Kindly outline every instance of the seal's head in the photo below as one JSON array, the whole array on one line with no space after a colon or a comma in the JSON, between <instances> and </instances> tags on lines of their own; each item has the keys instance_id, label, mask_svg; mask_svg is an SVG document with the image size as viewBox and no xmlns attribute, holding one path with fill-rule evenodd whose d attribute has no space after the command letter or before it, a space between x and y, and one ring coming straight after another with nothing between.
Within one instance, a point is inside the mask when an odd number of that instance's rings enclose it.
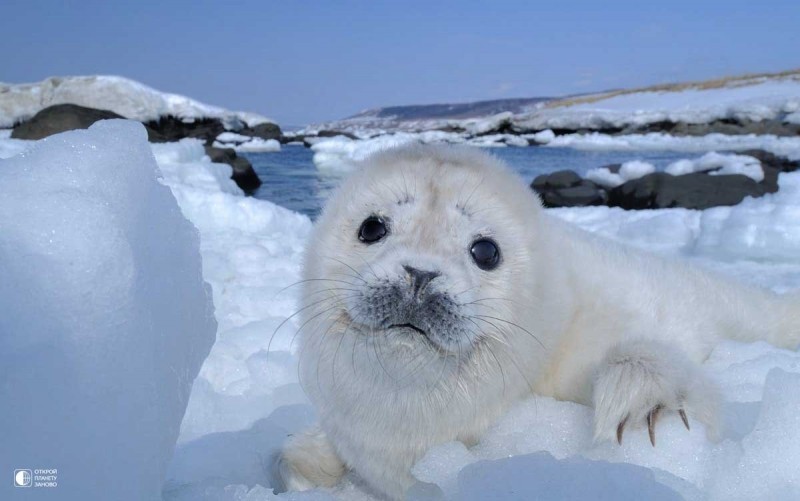
<instances>
[{"instance_id":1,"label":"seal's head","mask_svg":"<svg viewBox=\"0 0 800 501\"><path fill-rule=\"evenodd\" d=\"M473 148L416 145L382 152L367 159L361 167L345 181L327 205L316 226L306 257L302 329L304 357L316 366L311 374L307 369L304 384L329 382L351 368L356 377L368 377L375 384L419 385L470 368L477 371L502 349L519 343L513 338L525 338L528 345L537 341L519 314L533 290L526 284L537 245L536 222L541 213L538 199L524 182L493 157Z\"/></svg>"}]
</instances>

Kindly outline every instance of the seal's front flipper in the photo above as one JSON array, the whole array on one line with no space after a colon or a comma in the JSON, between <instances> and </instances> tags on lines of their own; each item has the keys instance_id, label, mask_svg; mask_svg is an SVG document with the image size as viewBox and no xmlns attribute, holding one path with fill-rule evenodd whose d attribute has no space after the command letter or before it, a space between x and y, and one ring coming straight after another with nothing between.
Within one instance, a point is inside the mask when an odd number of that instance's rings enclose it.
<instances>
[{"instance_id":1,"label":"seal's front flipper","mask_svg":"<svg viewBox=\"0 0 800 501\"><path fill-rule=\"evenodd\" d=\"M286 490L293 491L300 491L312 489L318 487L331 487L337 484L346 471L345 465L338 457L324 432L318 426L299 434L291 436L285 444L279 460L279 471Z\"/></svg>"},{"instance_id":2,"label":"seal's front flipper","mask_svg":"<svg viewBox=\"0 0 800 501\"><path fill-rule=\"evenodd\" d=\"M713 438L717 432L717 410L719 399L716 385L707 377L699 366L690 360L684 353L665 343L644 339L636 339L621 342L610 349L601 365L594 382L593 397L595 412L595 440L606 440L615 439L621 443L624 431L632 427L647 426L651 443L655 446L655 433L658 420L668 412L675 412L689 430L689 417L706 424L709 436Z\"/></svg>"}]
</instances>

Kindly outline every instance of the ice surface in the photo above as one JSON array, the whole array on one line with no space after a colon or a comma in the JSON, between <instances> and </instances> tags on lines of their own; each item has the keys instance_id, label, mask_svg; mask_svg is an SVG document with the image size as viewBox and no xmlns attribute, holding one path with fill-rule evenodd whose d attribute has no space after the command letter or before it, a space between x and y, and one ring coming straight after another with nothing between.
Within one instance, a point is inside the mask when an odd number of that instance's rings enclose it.
<instances>
[{"instance_id":1,"label":"ice surface","mask_svg":"<svg viewBox=\"0 0 800 501\"><path fill-rule=\"evenodd\" d=\"M0 83L0 127L10 127L20 120L27 119L46 107L58 104L69 103L99 109L109 110L127 118L140 121L155 120L163 116L171 115L186 121L204 117L221 119L228 129L238 130L244 125L252 126L272 121L262 116L247 112L234 112L202 103L181 95L161 92L136 81L117 76L98 75L94 76L52 77L37 83L25 84L10 84Z\"/></svg>"},{"instance_id":2,"label":"ice surface","mask_svg":"<svg viewBox=\"0 0 800 501\"><path fill-rule=\"evenodd\" d=\"M271 461L282 439L314 419L296 383L295 361L290 344L295 325L282 327L268 356L265 345L281 318L297 309L293 288L276 292L299 278L299 260L309 223L304 219L284 224L290 213L265 202L244 198L213 183L230 182L225 175L199 174L217 165L206 162L199 147L187 142L163 147L184 151L171 157L184 163L165 164L166 152L156 152L159 162L185 213L200 229L206 279L214 285L221 339L204 366L193 393L165 492L166 499L273 499L267 488L275 482ZM759 423L768 423L777 432L798 433L761 417L768 372L775 368L800 373L800 354L761 343L745 344L726 342L716 348L705 368L721 384L727 403L724 408L725 431L721 443L711 443L698 423L688 433L676 416L667 416L659 425L658 448L651 447L644 429L630 430L622 447L612 443L592 444L591 409L574 403L536 397L519 403L472 448L453 442L434 449L413 468L420 483L413 491L418 498L446 497L455 494L490 497L504 487L521 491L550 478L559 489L558 479L586 478L586 489L611 489L613 484L599 484L607 476L640 486L628 491L629 499L642 499L642 494L671 496L673 491L688 499L746 499L723 487L753 480L755 462L765 457L745 454L744 445ZM800 288L800 174L781 174L781 191L734 207L695 211L686 210L628 211L603 207L551 210L553 214L586 229L652 252L692 259L702 266L781 291ZM371 499L348 477L338 488L302 495L349 499ZM779 498L793 479L791 471L781 470L769 479L769 491ZM527 456L543 451L553 456L536 456L549 475L534 475ZM249 226L244 221L269 214L262 224ZM193 178L172 177L183 169L196 174ZM298 494L280 494L277 499L297 499ZM249 206L246 217L238 208Z\"/></svg>"},{"instance_id":3,"label":"ice surface","mask_svg":"<svg viewBox=\"0 0 800 501\"><path fill-rule=\"evenodd\" d=\"M183 216L172 193L158 181L159 173L141 124L116 120L97 123L88 130L63 133L36 143L20 155L0 162L0 293L0 397L5 404L0 415L0 471L10 472L17 468L58 469L58 488L32 488L23 493L26 499L104 499L127 500L158 499L194 379L213 342L216 330L210 289L203 279L197 231ZM0 499L10 499L19 494L8 480L0 488Z\"/></svg>"},{"instance_id":4,"label":"ice surface","mask_svg":"<svg viewBox=\"0 0 800 501\"><path fill-rule=\"evenodd\" d=\"M298 385L292 336L299 326L292 318L278 330L281 321L299 308L294 283L299 280L300 262L311 221L268 202L245 197L230 179L230 166L210 162L198 140L185 140L178 143L151 145L166 185L170 187L183 213L199 229L204 279L212 285L219 337L195 382L163 493L166 500L372 499L351 477L333 489L274 496L273 457L286 436L306 426L316 418ZM496 498L513 491L527 496L535 492L607 495L626 500L626 492L614 491L616 480L628 486L627 499L675 495L690 499L797 499L800 428L794 414L800 403L800 354L761 343L746 344L725 342L716 347L704 368L721 386L726 403L723 408L724 429L721 442L710 442L697 422L688 433L675 415L665 415L658 428L658 447L651 446L645 430L630 428L621 447L613 443L594 444L591 440L592 409L574 403L534 397L517 404L472 448L455 442L436 447L414 467L413 473L420 481L412 494L419 498ZM695 211L682 209L631 211L601 207L549 210L551 214L598 234L653 252L691 260L700 266L782 292L800 288L800 172L780 175L780 192L734 206ZM574 136L572 144L621 145L625 148L648 147L686 151L737 150L759 147L800 158L800 140L762 136L671 138L662 135L628 136ZM318 151L329 153L334 168L348 163L365 144L338 138ZM31 148L25 159L48 143L23 143L9 148ZM457 141L458 135L430 134L429 141ZM23 200L26 213L35 207L28 197ZM0 150L7 148L10 140L0 138ZM159 229L165 222L160 218L151 218ZM164 303L175 307L172 295ZM416 135L404 139L424 141Z\"/></svg>"}]
</instances>

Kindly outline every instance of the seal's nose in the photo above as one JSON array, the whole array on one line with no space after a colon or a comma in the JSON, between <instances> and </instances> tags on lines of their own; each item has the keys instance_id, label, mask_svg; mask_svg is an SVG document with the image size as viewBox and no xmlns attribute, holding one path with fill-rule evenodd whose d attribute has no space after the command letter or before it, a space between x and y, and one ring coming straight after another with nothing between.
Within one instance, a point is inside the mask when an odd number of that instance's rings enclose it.
<instances>
[{"instance_id":1,"label":"seal's nose","mask_svg":"<svg viewBox=\"0 0 800 501\"><path fill-rule=\"evenodd\" d=\"M404 270L407 272L413 293L415 297L419 297L429 283L441 274L439 272L420 270L407 265L403 265Z\"/></svg>"}]
</instances>

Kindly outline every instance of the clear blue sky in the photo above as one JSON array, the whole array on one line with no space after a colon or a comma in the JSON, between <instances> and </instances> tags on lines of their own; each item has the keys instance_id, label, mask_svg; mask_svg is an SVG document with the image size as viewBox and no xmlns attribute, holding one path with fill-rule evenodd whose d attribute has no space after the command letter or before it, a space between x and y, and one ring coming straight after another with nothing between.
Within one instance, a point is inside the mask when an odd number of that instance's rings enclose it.
<instances>
[{"instance_id":1,"label":"clear blue sky","mask_svg":"<svg viewBox=\"0 0 800 501\"><path fill-rule=\"evenodd\" d=\"M345 117L368 107L566 94L751 72L775 71L800 67L800 0L771 1L592 1L420 2L162 1L100 1L46 2L26 0L3 0L0 4L0 82L32 82L54 75L117 74L138 80L158 89L178 93L228 108L259 112L288 125Z\"/></svg>"}]
</instances>

